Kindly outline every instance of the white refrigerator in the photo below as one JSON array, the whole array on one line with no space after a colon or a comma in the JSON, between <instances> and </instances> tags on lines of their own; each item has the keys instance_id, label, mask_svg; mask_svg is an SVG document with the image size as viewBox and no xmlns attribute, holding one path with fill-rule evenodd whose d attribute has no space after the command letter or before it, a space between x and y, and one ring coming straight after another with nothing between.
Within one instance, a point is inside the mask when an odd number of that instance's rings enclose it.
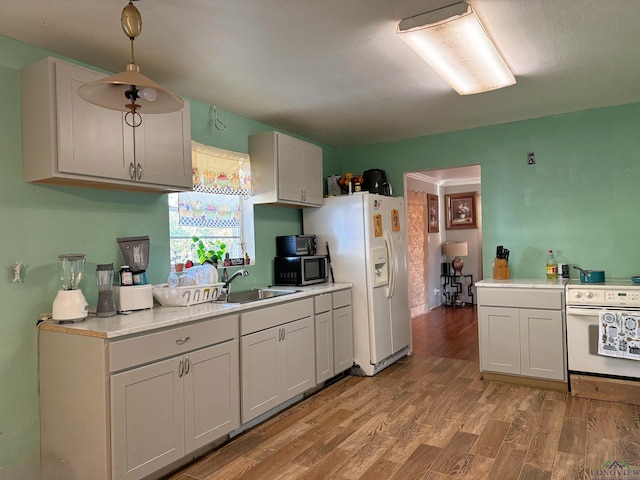
<instances>
[{"instance_id":1,"label":"white refrigerator","mask_svg":"<svg viewBox=\"0 0 640 480\"><path fill-rule=\"evenodd\" d=\"M303 223L304 233L317 235L318 254L325 254L328 243L332 269L336 282L352 283L354 331L354 374L372 376L399 359L411 352L411 323L409 303L408 284L406 218L403 198L359 192L352 195L336 196L325 198L323 207L303 209Z\"/></svg>"}]
</instances>

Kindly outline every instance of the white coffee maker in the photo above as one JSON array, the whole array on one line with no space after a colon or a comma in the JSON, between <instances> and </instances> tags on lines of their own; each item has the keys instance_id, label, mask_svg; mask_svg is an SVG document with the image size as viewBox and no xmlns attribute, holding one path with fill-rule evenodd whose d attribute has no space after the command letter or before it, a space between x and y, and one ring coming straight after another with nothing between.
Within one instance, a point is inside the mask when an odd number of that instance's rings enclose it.
<instances>
[{"instance_id":1,"label":"white coffee maker","mask_svg":"<svg viewBox=\"0 0 640 480\"><path fill-rule=\"evenodd\" d=\"M52 319L58 323L67 322L79 322L85 319L88 315L88 304L82 292L79 287L84 273L85 261L85 254L62 254L58 256L58 272L61 283L61 288L58 292L54 300L52 308Z\"/></svg>"}]
</instances>

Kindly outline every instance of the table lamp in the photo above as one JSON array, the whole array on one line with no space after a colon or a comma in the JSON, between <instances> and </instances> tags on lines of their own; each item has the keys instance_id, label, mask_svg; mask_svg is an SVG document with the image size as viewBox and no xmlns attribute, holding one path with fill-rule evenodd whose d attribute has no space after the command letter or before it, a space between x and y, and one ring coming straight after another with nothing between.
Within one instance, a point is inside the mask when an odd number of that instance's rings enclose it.
<instances>
[{"instance_id":1,"label":"table lamp","mask_svg":"<svg viewBox=\"0 0 640 480\"><path fill-rule=\"evenodd\" d=\"M468 247L467 242L445 242L445 254L451 257L455 257L451 264L454 271L454 275L459 276L461 275L462 270L464 263L460 257L467 256L468 254Z\"/></svg>"}]
</instances>

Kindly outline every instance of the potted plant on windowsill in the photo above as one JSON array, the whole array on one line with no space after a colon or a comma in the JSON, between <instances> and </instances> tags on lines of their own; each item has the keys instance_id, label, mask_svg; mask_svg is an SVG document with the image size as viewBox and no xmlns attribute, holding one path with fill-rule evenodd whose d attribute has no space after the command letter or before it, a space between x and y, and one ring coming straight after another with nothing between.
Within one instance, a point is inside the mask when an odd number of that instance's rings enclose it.
<instances>
[{"instance_id":1,"label":"potted plant on windowsill","mask_svg":"<svg viewBox=\"0 0 640 480\"><path fill-rule=\"evenodd\" d=\"M218 240L211 242L207 242L199 237L193 236L192 240L195 246L197 256L201 264L209 263L217 267L220 260L222 260L226 252L226 244Z\"/></svg>"}]
</instances>

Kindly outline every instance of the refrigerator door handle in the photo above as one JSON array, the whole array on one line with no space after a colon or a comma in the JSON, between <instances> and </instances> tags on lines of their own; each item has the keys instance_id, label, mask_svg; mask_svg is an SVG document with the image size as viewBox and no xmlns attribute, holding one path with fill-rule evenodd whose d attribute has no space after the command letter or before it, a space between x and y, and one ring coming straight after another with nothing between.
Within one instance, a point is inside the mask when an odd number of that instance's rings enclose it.
<instances>
[{"instance_id":1,"label":"refrigerator door handle","mask_svg":"<svg viewBox=\"0 0 640 480\"><path fill-rule=\"evenodd\" d=\"M393 296L395 288L395 261L393 240L388 232L384 232L384 239L387 251L387 264L389 280L386 289L386 297L390 298Z\"/></svg>"}]
</instances>

